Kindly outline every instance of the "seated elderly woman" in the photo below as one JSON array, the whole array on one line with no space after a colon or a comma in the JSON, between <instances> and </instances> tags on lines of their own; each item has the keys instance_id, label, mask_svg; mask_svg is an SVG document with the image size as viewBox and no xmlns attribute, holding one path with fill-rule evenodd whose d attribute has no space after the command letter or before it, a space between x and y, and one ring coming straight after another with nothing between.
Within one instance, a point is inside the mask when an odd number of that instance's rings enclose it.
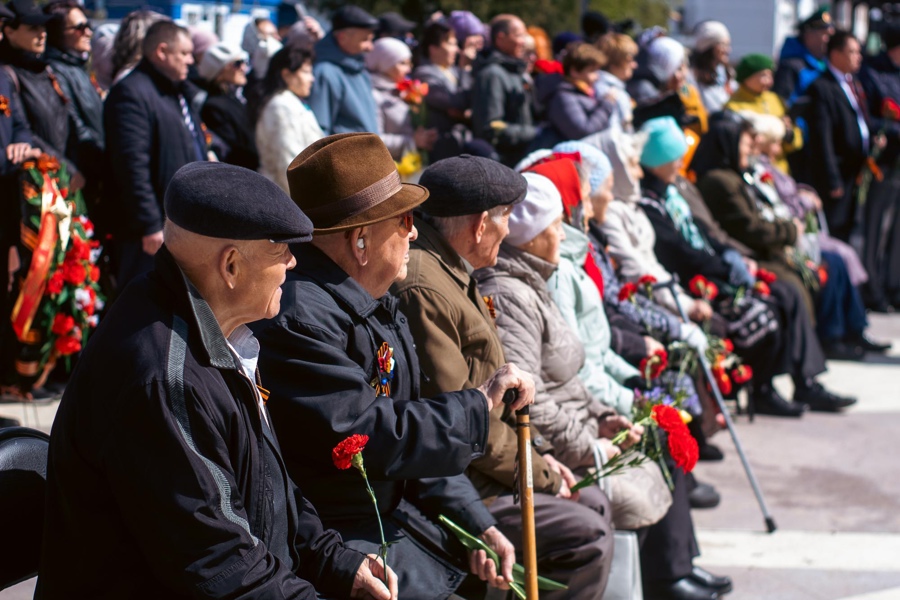
<instances>
[{"instance_id":1,"label":"seated elderly woman","mask_svg":"<svg viewBox=\"0 0 900 600\"><path fill-rule=\"evenodd\" d=\"M804 240L811 256L820 256L829 268L827 284L823 285L819 298L819 311L828 310L830 316L819 318L819 335L825 345L828 356L861 359L867 351L884 353L891 345L872 341L864 332L866 321L862 299L856 288L869 280L862 262L851 245L831 236L823 229L805 233ZM778 158L782 156L783 139L786 128L783 121L773 116L743 111L740 115L747 119L755 129L758 154L754 163L755 183L764 194L771 195L773 187L793 218L818 226L818 211L821 207L821 200L812 188L799 184L789 175L779 168Z\"/></svg>"},{"instance_id":2,"label":"seated elderly woman","mask_svg":"<svg viewBox=\"0 0 900 600\"><path fill-rule=\"evenodd\" d=\"M198 67L198 73L207 85L208 95L201 109L201 115L203 122L223 143L221 148L216 148L218 157L221 161L254 170L259 167L259 157L256 146L254 128L248 113L245 99L241 92L242 88L247 84L247 53L226 43L219 43L206 50Z\"/></svg>"},{"instance_id":3,"label":"seated elderly woman","mask_svg":"<svg viewBox=\"0 0 900 600\"><path fill-rule=\"evenodd\" d=\"M408 76L412 69L411 50L405 42L387 37L376 40L373 46L373 50L366 55L366 67L371 72L372 88L376 109L376 117L380 135L395 161L401 161L405 155L419 150L428 151L432 150L438 138L437 130L414 126L410 106L402 96L398 87Z\"/></svg>"},{"instance_id":4,"label":"seated elderly woman","mask_svg":"<svg viewBox=\"0 0 900 600\"><path fill-rule=\"evenodd\" d=\"M808 291L786 256L786 249L792 249L805 230L803 222L791 217L786 208L773 205L771 200L777 200L777 193L771 199L759 190L749 172L754 143L752 128L748 122L731 113L714 120L708 135L702 140L692 163L700 191L714 217L731 236L745 244L755 252L760 265L775 273L778 279L806 297L805 306L809 307L809 313L793 308L797 303L783 293L779 304L790 314L782 320L790 330L790 369L795 385L794 402L809 404L812 410L833 412L854 404L857 400L838 396L826 390L814 378L825 370L824 356L816 336L808 331L808 323L813 315Z\"/></svg>"},{"instance_id":5,"label":"seated elderly woman","mask_svg":"<svg viewBox=\"0 0 900 600\"><path fill-rule=\"evenodd\" d=\"M558 458L574 470L594 466L593 448L597 446L610 457L619 451L609 440L625 427L631 430L623 447L635 443L643 431L599 402L577 375L585 360L584 347L550 296L547 283L560 261L560 245L564 238L562 198L551 180L537 173L525 173L529 188L525 200L513 208L509 223L510 232L501 247L496 266L474 272L482 293L492 297L497 315L497 325L506 356L535 375L537 394L531 412L532 420L554 446ZM731 587L730 580L713 576L692 566L692 558L697 554L684 475L676 469L671 505L661 520L649 526L641 554L649 598L714 598ZM617 498L614 487L613 516L617 521L617 504L629 499Z\"/></svg>"},{"instance_id":6,"label":"seated elderly woman","mask_svg":"<svg viewBox=\"0 0 900 600\"><path fill-rule=\"evenodd\" d=\"M260 370L267 374L268 402L289 473L317 498L321 518L340 532L349 547L377 552L381 540L372 502L358 473L339 470L332 462L332 449L346 437L356 434L370 436L364 452L366 470L383 519L402 598L445 599L458 589L469 569L500 587L511 579L514 551L463 472L482 452L488 436L489 413L508 389L519 389L518 406L532 403L535 389L531 377L510 364L502 367L477 388L426 398L420 397L419 365L410 328L387 289L396 279L405 277L410 243L417 236L411 211L429 196L420 185L402 184L393 159L378 135L365 133L334 135L315 142L294 160L288 172L292 197L314 224L312 243L294 248L298 266L287 274L280 311L274 320L259 327ZM502 576L497 576L491 560L476 551L470 561L433 522L442 513L487 542L502 558Z\"/></svg>"}]
</instances>

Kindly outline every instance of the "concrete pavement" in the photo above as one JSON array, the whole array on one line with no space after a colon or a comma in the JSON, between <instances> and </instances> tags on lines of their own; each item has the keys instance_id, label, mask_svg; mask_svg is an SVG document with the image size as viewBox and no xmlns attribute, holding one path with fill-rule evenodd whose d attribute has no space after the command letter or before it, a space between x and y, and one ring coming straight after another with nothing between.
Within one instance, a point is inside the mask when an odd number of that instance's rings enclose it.
<instances>
[{"instance_id":1,"label":"concrete pavement","mask_svg":"<svg viewBox=\"0 0 900 600\"><path fill-rule=\"evenodd\" d=\"M751 425L745 416L736 418L738 432L779 528L775 534L766 535L762 517L727 431L719 434L712 441L724 449L727 458L719 463L700 463L696 472L699 479L716 485L723 498L719 508L693 513L703 556L697 562L714 572L732 575L736 591L727 597L732 600L900 600L900 467L894 462L900 451L900 316L874 316L870 330L875 336L893 341L896 349L886 357L871 357L864 363L829 362L830 370L821 381L836 392L856 395L861 402L842 415L812 413L796 420L760 416ZM1 404L0 413L35 426L33 407ZM33 580L0 593L0 600L24 600L33 598ZM42 429L49 430L56 404L37 407L37 421ZM790 381L778 381L784 395L790 397Z\"/></svg>"}]
</instances>

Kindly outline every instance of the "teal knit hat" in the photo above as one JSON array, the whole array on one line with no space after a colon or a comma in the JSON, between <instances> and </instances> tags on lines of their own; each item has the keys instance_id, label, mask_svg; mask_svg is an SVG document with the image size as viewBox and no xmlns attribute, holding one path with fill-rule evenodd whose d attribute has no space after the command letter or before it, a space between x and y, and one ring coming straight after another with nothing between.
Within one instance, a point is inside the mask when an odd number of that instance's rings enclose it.
<instances>
[{"instance_id":1,"label":"teal knit hat","mask_svg":"<svg viewBox=\"0 0 900 600\"><path fill-rule=\"evenodd\" d=\"M748 54L742 58L736 69L736 80L740 83L758 72L766 70L774 70L775 66L774 60L770 56L762 54Z\"/></svg>"},{"instance_id":2,"label":"teal knit hat","mask_svg":"<svg viewBox=\"0 0 900 600\"><path fill-rule=\"evenodd\" d=\"M684 134L673 117L667 116L652 119L648 121L641 127L641 131L647 134L648 138L641 155L641 164L648 167L653 168L672 162L684 156L688 149L687 143Z\"/></svg>"}]
</instances>

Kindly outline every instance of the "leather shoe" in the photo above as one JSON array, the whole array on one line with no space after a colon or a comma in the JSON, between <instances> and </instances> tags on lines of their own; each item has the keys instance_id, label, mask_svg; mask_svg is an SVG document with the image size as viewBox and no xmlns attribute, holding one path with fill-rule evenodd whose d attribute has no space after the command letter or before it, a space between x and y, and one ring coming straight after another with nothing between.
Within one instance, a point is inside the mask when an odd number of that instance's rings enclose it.
<instances>
[{"instance_id":1,"label":"leather shoe","mask_svg":"<svg viewBox=\"0 0 900 600\"><path fill-rule=\"evenodd\" d=\"M789 402L779 395L774 388L768 386L766 387L761 387L753 396L754 411L758 414L788 417L800 417L808 408L801 403L793 402Z\"/></svg>"},{"instance_id":2,"label":"leather shoe","mask_svg":"<svg viewBox=\"0 0 900 600\"><path fill-rule=\"evenodd\" d=\"M891 343L877 341L872 339L866 334L866 333L862 333L848 338L847 343L852 344L860 348L863 352L884 353L891 349L892 345Z\"/></svg>"},{"instance_id":3,"label":"leather shoe","mask_svg":"<svg viewBox=\"0 0 900 600\"><path fill-rule=\"evenodd\" d=\"M809 387L795 389L794 400L795 403L802 403L808 405L810 410L820 412L838 412L856 403L858 399L851 397L845 397L839 396L830 392L817 382L813 382Z\"/></svg>"},{"instance_id":4,"label":"leather shoe","mask_svg":"<svg viewBox=\"0 0 900 600\"><path fill-rule=\"evenodd\" d=\"M822 343L822 347L826 357L831 360L850 361L859 361L863 360L865 356L865 352L862 347L856 344L842 341L827 341Z\"/></svg>"},{"instance_id":5,"label":"leather shoe","mask_svg":"<svg viewBox=\"0 0 900 600\"><path fill-rule=\"evenodd\" d=\"M695 488L689 492L689 500L691 508L699 509L714 508L720 503L720 496L713 486L703 483L698 482Z\"/></svg>"},{"instance_id":6,"label":"leather shoe","mask_svg":"<svg viewBox=\"0 0 900 600\"><path fill-rule=\"evenodd\" d=\"M646 586L644 600L718 600L719 594L713 589L698 583L690 577L685 577L674 582L666 584L658 584Z\"/></svg>"},{"instance_id":7,"label":"leather shoe","mask_svg":"<svg viewBox=\"0 0 900 600\"><path fill-rule=\"evenodd\" d=\"M699 447L699 461L722 461L724 458L724 454L721 449L717 446L708 442Z\"/></svg>"},{"instance_id":8,"label":"leather shoe","mask_svg":"<svg viewBox=\"0 0 900 600\"><path fill-rule=\"evenodd\" d=\"M719 595L723 595L729 592L733 589L732 582L729 576L717 576L697 566L694 566L691 573L690 578L708 588L715 590Z\"/></svg>"}]
</instances>

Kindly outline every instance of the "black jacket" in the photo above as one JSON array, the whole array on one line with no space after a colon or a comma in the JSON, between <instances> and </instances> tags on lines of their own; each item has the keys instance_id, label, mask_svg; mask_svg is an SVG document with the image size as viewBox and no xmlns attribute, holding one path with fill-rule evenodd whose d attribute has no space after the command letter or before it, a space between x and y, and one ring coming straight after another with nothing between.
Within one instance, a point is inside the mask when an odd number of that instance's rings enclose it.
<instances>
[{"instance_id":1,"label":"black jacket","mask_svg":"<svg viewBox=\"0 0 900 600\"><path fill-rule=\"evenodd\" d=\"M860 80L866 93L869 104L869 113L872 118L871 122L872 132L884 131L888 142L887 146L879 157L879 163L888 167L892 167L900 157L900 122L886 118L883 112L884 101L890 100L900 105L900 67L893 62L885 51L877 56L866 60L860 73Z\"/></svg>"},{"instance_id":2,"label":"black jacket","mask_svg":"<svg viewBox=\"0 0 900 600\"><path fill-rule=\"evenodd\" d=\"M53 425L49 455L47 506L37 598L199 598L260 599L285 598L315 600L317 590L346 598L363 555L344 547L337 532L324 529L314 509L286 475L277 444L262 419L253 384L241 371L209 307L163 247L157 255L155 270L129 285L93 335L72 376Z\"/></svg>"},{"instance_id":3,"label":"black jacket","mask_svg":"<svg viewBox=\"0 0 900 600\"><path fill-rule=\"evenodd\" d=\"M48 45L45 57L53 69L62 90L68 100L67 107L75 129L78 146L76 158L80 166L86 163L92 164L96 161L102 161L102 155L105 145L103 122L103 104L102 99L86 68L87 59L58 49Z\"/></svg>"},{"instance_id":4,"label":"black jacket","mask_svg":"<svg viewBox=\"0 0 900 600\"><path fill-rule=\"evenodd\" d=\"M225 147L218 158L224 162L252 170L256 170L259 166L259 157L256 146L255 137L255 129L249 117L246 103L239 99L233 91L223 92L214 88L209 91L201 112L201 116L206 126L224 142Z\"/></svg>"},{"instance_id":5,"label":"black jacket","mask_svg":"<svg viewBox=\"0 0 900 600\"><path fill-rule=\"evenodd\" d=\"M14 143L33 143L31 132L22 110L21 104L13 83L4 69L0 69L0 104L5 104L5 110L0 110L0 212L3 216L3 224L0 228L0 255L5 257L8 246L16 241L19 235L19 221L21 213L20 196L18 189L18 167L7 160L6 147Z\"/></svg>"},{"instance_id":6,"label":"black jacket","mask_svg":"<svg viewBox=\"0 0 900 600\"><path fill-rule=\"evenodd\" d=\"M192 136L183 118L179 97L186 89L184 84L175 84L160 73L144 59L132 72L111 89L104 106L104 125L107 136L107 155L109 164L111 191L109 197L117 199L115 213L110 217L114 227L113 234L120 239L136 240L145 235L161 231L164 220L163 198L167 185L178 169L188 163L205 159L205 141L200 126L200 116L191 111L196 133Z\"/></svg>"},{"instance_id":7,"label":"black jacket","mask_svg":"<svg viewBox=\"0 0 900 600\"><path fill-rule=\"evenodd\" d=\"M12 47L5 38L0 41L0 62L5 63L11 71L10 76L21 100L22 109L32 131L33 145L56 157L65 164L70 174L78 171L75 162L75 129L70 127L70 119L67 106L68 100L58 85L54 85L55 76L45 60L38 55L21 51Z\"/></svg>"},{"instance_id":8,"label":"black jacket","mask_svg":"<svg viewBox=\"0 0 900 600\"><path fill-rule=\"evenodd\" d=\"M386 295L376 300L323 253L308 243L290 247L299 265L286 276L279 317L254 327L261 345L260 367L271 393L269 403L290 475L304 483L324 522L341 532L348 544L360 539L372 541L377 532L372 504L358 472L337 470L332 461L331 450L343 439L353 434L366 434L370 439L362 456L383 518L400 525L388 528L387 535L401 541L397 551L405 552L407 538L427 537L433 544L429 552L412 551L405 564L396 564L402 594L422 600L447 597L461 581L462 569L448 565L452 550L440 553L440 532L432 523L441 512L477 535L495 523L467 478L461 475L472 459L481 455L487 438L489 417L484 396L476 390L446 393L431 399L420 398L420 369L411 333L395 297ZM377 396L372 383L378 373L376 354L384 342L393 348L395 364L389 397ZM410 585L424 586L424 591L410 593ZM418 573L420 581L411 581L407 574ZM421 510L432 522L417 514Z\"/></svg>"},{"instance_id":9,"label":"black jacket","mask_svg":"<svg viewBox=\"0 0 900 600\"><path fill-rule=\"evenodd\" d=\"M869 147L864 147L857 119L857 115L841 86L829 69L809 86L810 106L810 139L806 147L809 151L810 165L817 165L816 169L811 169L812 183L823 199L828 199L830 191L841 187L846 188L854 182L868 155ZM874 136L874 132L870 130L870 136ZM865 97L861 103L865 106Z\"/></svg>"}]
</instances>

